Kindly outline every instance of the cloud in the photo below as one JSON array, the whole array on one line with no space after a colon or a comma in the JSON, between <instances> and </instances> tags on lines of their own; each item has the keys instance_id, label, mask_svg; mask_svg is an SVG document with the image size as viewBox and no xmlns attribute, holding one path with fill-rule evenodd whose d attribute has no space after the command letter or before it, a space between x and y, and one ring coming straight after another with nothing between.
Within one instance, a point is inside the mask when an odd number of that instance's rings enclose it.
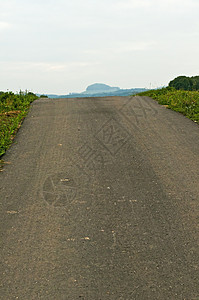
<instances>
[{"instance_id":1,"label":"cloud","mask_svg":"<svg viewBox=\"0 0 199 300\"><path fill-rule=\"evenodd\" d=\"M130 0L126 1L119 1L115 4L115 8L118 10L123 9L121 10L131 9L147 7L151 7L153 0L152 1L144 0L137 0L131 1L133 0Z\"/></svg>"},{"instance_id":2,"label":"cloud","mask_svg":"<svg viewBox=\"0 0 199 300\"><path fill-rule=\"evenodd\" d=\"M30 70L46 72L50 72L65 71L68 69L77 68L75 69L82 68L86 68L89 66L100 64L97 62L92 62L94 63L88 62L74 62L76 61L60 64L61 63L57 63L31 62L22 62L24 61L18 62L6 62L0 61L0 64L2 71L3 69L9 71L13 70L15 72L19 71L22 72Z\"/></svg>"},{"instance_id":3,"label":"cloud","mask_svg":"<svg viewBox=\"0 0 199 300\"><path fill-rule=\"evenodd\" d=\"M12 24L7 22L4 22L0 21L0 30L3 30L8 29L12 27Z\"/></svg>"},{"instance_id":4,"label":"cloud","mask_svg":"<svg viewBox=\"0 0 199 300\"><path fill-rule=\"evenodd\" d=\"M124 1L119 1L115 3L115 9L118 10L123 10L144 9L163 10L166 12L174 12L172 11L179 12L186 12L188 8L189 9L199 8L199 4L198 1L194 0L188 0L190 1L184 0L128 0Z\"/></svg>"},{"instance_id":5,"label":"cloud","mask_svg":"<svg viewBox=\"0 0 199 300\"><path fill-rule=\"evenodd\" d=\"M131 42L115 43L114 47L103 47L96 49L88 49L84 50L84 53L90 55L106 55L107 57L112 56L114 55L112 54L122 54L141 51L145 51L155 48L153 47L157 45L157 42L153 41L148 41L150 42Z\"/></svg>"},{"instance_id":6,"label":"cloud","mask_svg":"<svg viewBox=\"0 0 199 300\"><path fill-rule=\"evenodd\" d=\"M126 43L125 45L125 43L119 47L115 49L115 52L118 53L124 53L138 51L143 51L151 49L155 44L156 46L156 42L138 42L136 43Z\"/></svg>"}]
</instances>

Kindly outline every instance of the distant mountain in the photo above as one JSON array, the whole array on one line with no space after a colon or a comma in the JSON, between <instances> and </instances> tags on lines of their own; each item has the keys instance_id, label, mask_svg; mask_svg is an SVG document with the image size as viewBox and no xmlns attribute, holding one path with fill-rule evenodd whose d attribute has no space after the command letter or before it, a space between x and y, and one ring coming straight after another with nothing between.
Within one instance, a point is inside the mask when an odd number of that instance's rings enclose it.
<instances>
[{"instance_id":1,"label":"distant mountain","mask_svg":"<svg viewBox=\"0 0 199 300\"><path fill-rule=\"evenodd\" d=\"M94 83L96 84L89 85L86 90L86 91L81 94L87 94L106 93L115 92L121 89L118 87L112 87L108 85L100 83Z\"/></svg>"},{"instance_id":2,"label":"distant mountain","mask_svg":"<svg viewBox=\"0 0 199 300\"><path fill-rule=\"evenodd\" d=\"M46 95L50 98L74 98L93 97L97 97L116 96L128 96L142 92L146 91L148 89L142 88L122 89L121 89L118 87L112 87L108 85L100 83L94 83L96 84L89 85L84 92L80 93L71 93L67 95L60 95L48 94ZM36 95L40 96L39 94Z\"/></svg>"}]
</instances>

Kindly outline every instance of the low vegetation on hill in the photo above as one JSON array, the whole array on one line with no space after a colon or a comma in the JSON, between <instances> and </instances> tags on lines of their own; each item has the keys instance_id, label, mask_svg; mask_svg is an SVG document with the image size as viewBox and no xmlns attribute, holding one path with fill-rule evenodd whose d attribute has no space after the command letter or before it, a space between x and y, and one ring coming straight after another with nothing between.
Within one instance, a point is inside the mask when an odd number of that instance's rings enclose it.
<instances>
[{"instance_id":1,"label":"low vegetation on hill","mask_svg":"<svg viewBox=\"0 0 199 300\"><path fill-rule=\"evenodd\" d=\"M19 94L15 94L11 92L0 92L0 157L5 153L6 149L8 149L23 119L27 113L30 106L30 103L34 101L37 97L36 95L30 92L21 92L21 90Z\"/></svg>"},{"instance_id":2,"label":"low vegetation on hill","mask_svg":"<svg viewBox=\"0 0 199 300\"><path fill-rule=\"evenodd\" d=\"M176 90L175 88L171 87L167 87L165 88L154 90L150 90L143 93L139 93L138 95L143 96L148 96L158 101L158 103L164 105L168 108L181 113L195 122L199 124L199 90L197 91Z\"/></svg>"}]
</instances>

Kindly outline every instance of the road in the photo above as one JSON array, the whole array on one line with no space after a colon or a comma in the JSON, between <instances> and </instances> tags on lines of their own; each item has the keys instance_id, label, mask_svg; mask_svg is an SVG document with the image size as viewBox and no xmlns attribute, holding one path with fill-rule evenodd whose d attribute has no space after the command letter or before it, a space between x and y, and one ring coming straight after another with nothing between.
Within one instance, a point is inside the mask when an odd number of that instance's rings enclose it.
<instances>
[{"instance_id":1,"label":"road","mask_svg":"<svg viewBox=\"0 0 199 300\"><path fill-rule=\"evenodd\" d=\"M0 299L7 300L13 299L86 300L181 299L192 300L199 299L199 126L183 116L160 105L150 98L138 97L120 97L65 99L39 99L34 102L27 117L17 135L12 146L3 158L8 162L0 176L1 268Z\"/></svg>"}]
</instances>

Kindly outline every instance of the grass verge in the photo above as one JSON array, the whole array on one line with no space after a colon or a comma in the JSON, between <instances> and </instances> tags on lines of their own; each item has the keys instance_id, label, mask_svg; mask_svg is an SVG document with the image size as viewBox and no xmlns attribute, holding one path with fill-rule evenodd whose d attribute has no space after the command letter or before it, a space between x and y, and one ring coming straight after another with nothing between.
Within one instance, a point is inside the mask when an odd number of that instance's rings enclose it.
<instances>
[{"instance_id":1,"label":"grass verge","mask_svg":"<svg viewBox=\"0 0 199 300\"><path fill-rule=\"evenodd\" d=\"M0 92L0 159L2 156L10 146L14 137L29 109L30 105L37 97L35 94L26 92L25 93L21 92L19 94L15 94L11 92L3 93L5 92ZM0 160L0 170L3 164L2 160Z\"/></svg>"},{"instance_id":2,"label":"grass verge","mask_svg":"<svg viewBox=\"0 0 199 300\"><path fill-rule=\"evenodd\" d=\"M0 160L0 172L2 172L3 168L3 162L4 161Z\"/></svg>"},{"instance_id":3,"label":"grass verge","mask_svg":"<svg viewBox=\"0 0 199 300\"><path fill-rule=\"evenodd\" d=\"M156 90L151 90L141 93L137 94L137 95L150 97L158 101L159 104L164 105L168 108L181 113L190 119L199 124L199 91L191 91L177 90L173 88L168 87Z\"/></svg>"}]
</instances>

